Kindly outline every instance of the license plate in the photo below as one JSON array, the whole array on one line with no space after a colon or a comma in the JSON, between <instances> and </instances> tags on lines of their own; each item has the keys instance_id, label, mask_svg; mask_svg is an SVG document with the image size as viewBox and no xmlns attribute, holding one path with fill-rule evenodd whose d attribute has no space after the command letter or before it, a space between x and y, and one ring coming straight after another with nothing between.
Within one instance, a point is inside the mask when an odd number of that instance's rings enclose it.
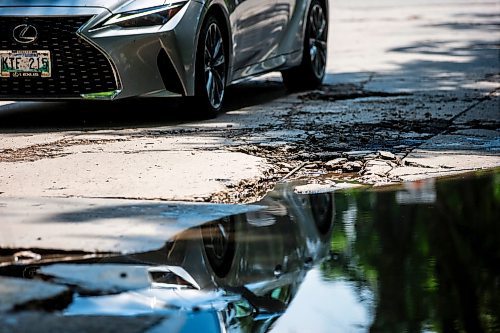
<instances>
[{"instance_id":1,"label":"license plate","mask_svg":"<svg viewBox=\"0 0 500 333\"><path fill-rule=\"evenodd\" d=\"M39 77L46 78L51 77L51 56L50 51L44 50L0 50L0 77L7 78L30 77Z\"/></svg>"}]
</instances>

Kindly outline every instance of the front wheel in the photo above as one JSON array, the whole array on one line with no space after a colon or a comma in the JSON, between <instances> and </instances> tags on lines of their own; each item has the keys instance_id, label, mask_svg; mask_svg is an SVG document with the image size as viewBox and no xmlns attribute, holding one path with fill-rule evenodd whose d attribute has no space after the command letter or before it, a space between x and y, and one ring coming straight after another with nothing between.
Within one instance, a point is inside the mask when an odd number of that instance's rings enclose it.
<instances>
[{"instance_id":1,"label":"front wheel","mask_svg":"<svg viewBox=\"0 0 500 333\"><path fill-rule=\"evenodd\" d=\"M235 221L233 216L222 218L211 223L205 224L201 228L202 237L205 251L209 264L216 275L222 278L226 276L230 270L235 256Z\"/></svg>"},{"instance_id":2,"label":"front wheel","mask_svg":"<svg viewBox=\"0 0 500 333\"><path fill-rule=\"evenodd\" d=\"M304 39L304 45L302 61L300 65L282 72L283 81L287 89L291 91L296 91L314 89L320 86L323 80L325 74L327 57L327 47L328 25L327 16L324 7L319 0L312 0L306 22L306 29Z\"/></svg>"},{"instance_id":3,"label":"front wheel","mask_svg":"<svg viewBox=\"0 0 500 333\"><path fill-rule=\"evenodd\" d=\"M214 16L209 16L204 23L200 33L196 54L195 75L195 97L189 99L196 113L205 118L213 118L221 111L223 104L225 95L227 72L227 56L225 38L219 22Z\"/></svg>"}]
</instances>

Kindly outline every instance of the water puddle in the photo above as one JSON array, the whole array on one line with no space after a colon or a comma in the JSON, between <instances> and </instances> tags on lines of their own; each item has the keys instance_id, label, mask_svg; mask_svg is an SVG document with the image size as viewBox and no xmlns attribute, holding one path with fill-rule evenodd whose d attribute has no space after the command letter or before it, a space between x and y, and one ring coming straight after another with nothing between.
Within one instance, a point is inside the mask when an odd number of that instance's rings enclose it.
<instances>
[{"instance_id":1,"label":"water puddle","mask_svg":"<svg viewBox=\"0 0 500 333\"><path fill-rule=\"evenodd\" d=\"M24 253L26 262L3 263L4 267L30 268L30 278L69 288L74 298L58 315L67 320L89 316L107 318L157 318L144 332L194 332L428 332L491 332L500 330L500 174L496 172L438 180L426 180L383 189L354 188L312 194L295 184L282 184L251 209L239 210L237 214L222 215L208 222L192 223L166 238L163 247L140 252L104 255L87 260L37 262L32 254ZM155 207L155 215L174 220L176 214Z\"/></svg>"}]
</instances>

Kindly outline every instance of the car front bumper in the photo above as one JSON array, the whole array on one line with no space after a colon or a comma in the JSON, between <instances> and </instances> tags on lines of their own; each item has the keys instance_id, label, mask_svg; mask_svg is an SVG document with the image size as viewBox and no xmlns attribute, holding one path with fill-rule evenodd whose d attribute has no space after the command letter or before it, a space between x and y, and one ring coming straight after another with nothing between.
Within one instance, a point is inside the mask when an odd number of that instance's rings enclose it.
<instances>
[{"instance_id":1,"label":"car front bumper","mask_svg":"<svg viewBox=\"0 0 500 333\"><path fill-rule=\"evenodd\" d=\"M53 50L54 74L50 81L42 78L29 80L23 79L0 78L0 100L86 99L114 99L132 97L145 97L183 95L194 95L194 68L198 21L203 11L203 4L191 0L175 16L162 27L145 27L128 29L112 26L96 29L96 25L112 15L107 9L96 7L2 7L0 18L5 24L1 25L0 50L17 49L44 49ZM17 23L32 22L48 22L40 29L41 39L36 45L17 45L10 37L9 30ZM64 32L69 29L63 24L69 20L77 22L76 18L83 18L87 21L71 32L78 40L71 38L64 42ZM80 56L92 58L83 60L75 58ZM43 42L43 33L47 33L47 40ZM109 69L113 74L102 74ZM101 56L106 58L107 65L105 65ZM72 65L72 70L68 71L68 64ZM64 60L66 54L69 58Z\"/></svg>"}]
</instances>

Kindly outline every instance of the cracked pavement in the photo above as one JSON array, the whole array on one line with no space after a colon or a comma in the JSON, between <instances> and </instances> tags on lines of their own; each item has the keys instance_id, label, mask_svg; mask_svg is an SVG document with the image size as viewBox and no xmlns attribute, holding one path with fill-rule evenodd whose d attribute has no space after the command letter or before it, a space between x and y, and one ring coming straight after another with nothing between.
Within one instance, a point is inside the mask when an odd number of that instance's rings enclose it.
<instances>
[{"instance_id":1,"label":"cracked pavement","mask_svg":"<svg viewBox=\"0 0 500 333\"><path fill-rule=\"evenodd\" d=\"M284 90L279 75L271 74L231 87L228 92L227 110L216 119L201 122L192 118L178 99L121 101L114 103L0 103L0 264L14 261L12 276L33 277L37 268L30 264L44 265L68 260L97 261L110 255L172 250L165 242L183 231L220 218L260 210L258 205L212 205L197 202L230 203L255 202L278 182L300 179L303 185L296 188L301 193L319 192L352 186L352 182L380 186L432 177L453 175L500 166L500 42L498 36L500 5L497 0L412 0L408 1L380 0L373 4L365 0L339 0L330 2L331 10L328 71L324 85L320 90L290 94ZM52 332L63 326L67 332L95 331L156 332L186 319L183 315L167 317L70 316L54 311L65 308L73 297L70 289L49 281L24 280L3 276L0 280L0 331L33 332ZM119 284L105 285L114 293L131 280L141 286L142 279L132 271L111 270ZM407 185L418 190L430 185L431 181ZM89 275L76 274L78 278L90 283ZM93 292L91 282L84 291ZM73 278L74 266L68 275Z\"/></svg>"},{"instance_id":2,"label":"cracked pavement","mask_svg":"<svg viewBox=\"0 0 500 333\"><path fill-rule=\"evenodd\" d=\"M198 201L239 203L256 201L279 180L299 179L334 187L337 182L354 181L376 185L454 174L499 166L500 73L498 28L500 20L498 1L433 1L428 3L387 1L368 5L363 1L339 0L331 4L331 27L328 71L323 88L316 91L287 94L281 84L279 75L271 74L230 88L227 111L214 120L196 121L187 114L179 100L140 100L111 103L0 103L0 198L53 197Z\"/></svg>"}]
</instances>

